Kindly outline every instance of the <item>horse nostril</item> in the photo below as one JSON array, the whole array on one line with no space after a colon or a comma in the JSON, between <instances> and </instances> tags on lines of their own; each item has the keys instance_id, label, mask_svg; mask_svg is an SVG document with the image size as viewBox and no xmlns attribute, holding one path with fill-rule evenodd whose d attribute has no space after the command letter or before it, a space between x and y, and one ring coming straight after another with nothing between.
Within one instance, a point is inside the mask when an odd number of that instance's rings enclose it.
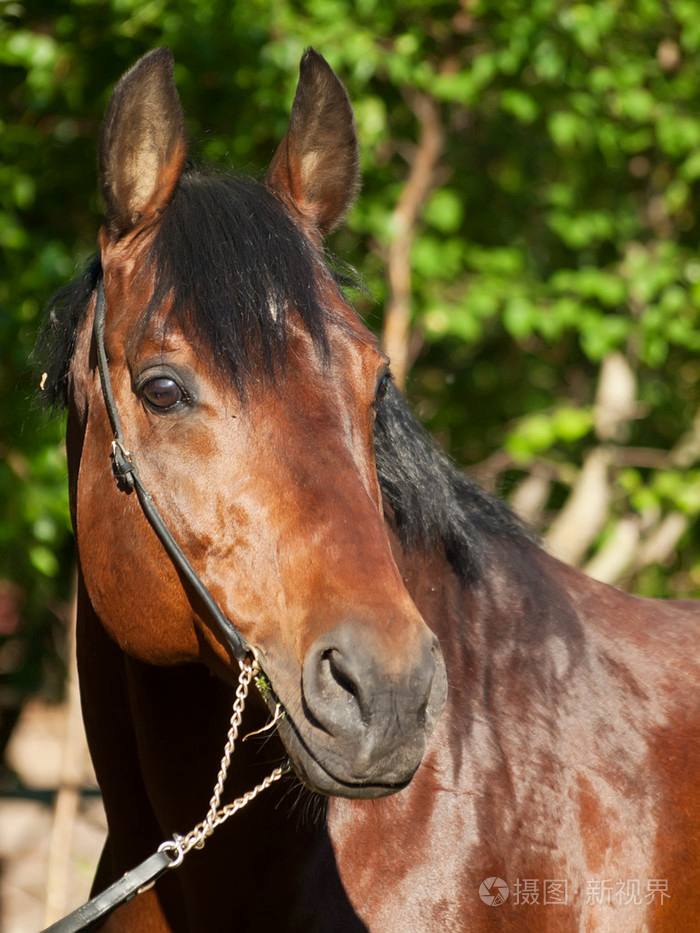
<instances>
[{"instance_id":1,"label":"horse nostril","mask_svg":"<svg viewBox=\"0 0 700 933\"><path fill-rule=\"evenodd\" d=\"M354 622L345 622L329 631L310 647L304 662L302 674L302 695L307 716L330 736L355 741L377 739L386 732L409 733L426 725L432 682L436 667L434 653L436 643L432 635L420 641L409 656L403 669L389 673L392 658L370 629Z\"/></svg>"},{"instance_id":2,"label":"horse nostril","mask_svg":"<svg viewBox=\"0 0 700 933\"><path fill-rule=\"evenodd\" d=\"M354 727L366 722L367 714L366 704L363 700L360 679L361 672L352 671L352 661L340 649L334 646L321 651L317 657L316 676L310 678L308 693L317 701L311 705L316 718L333 732L333 726Z\"/></svg>"},{"instance_id":3,"label":"horse nostril","mask_svg":"<svg viewBox=\"0 0 700 933\"><path fill-rule=\"evenodd\" d=\"M342 652L332 647L322 653L322 665L326 665L327 675L332 684L332 692L338 697L338 691L345 694L344 698L347 704L355 704L358 708L363 722L367 722L369 718L367 705L364 701L362 689L357 674L353 673L350 662Z\"/></svg>"},{"instance_id":4,"label":"horse nostril","mask_svg":"<svg viewBox=\"0 0 700 933\"><path fill-rule=\"evenodd\" d=\"M338 685L352 697L356 697L358 692L357 686L344 665L342 655L335 649L329 649L322 654L322 664L327 665L329 673Z\"/></svg>"},{"instance_id":5,"label":"horse nostril","mask_svg":"<svg viewBox=\"0 0 700 933\"><path fill-rule=\"evenodd\" d=\"M302 674L302 695L307 714L311 714L312 720L331 736L359 736L369 727L377 697L381 691L372 644L357 624L342 624L319 639L308 652L304 662Z\"/></svg>"}]
</instances>

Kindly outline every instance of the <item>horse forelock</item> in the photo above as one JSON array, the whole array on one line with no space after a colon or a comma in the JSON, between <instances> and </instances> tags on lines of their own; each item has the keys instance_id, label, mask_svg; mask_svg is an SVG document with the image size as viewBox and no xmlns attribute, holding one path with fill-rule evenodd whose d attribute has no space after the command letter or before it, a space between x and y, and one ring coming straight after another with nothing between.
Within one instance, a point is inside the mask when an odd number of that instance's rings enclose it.
<instances>
[{"instance_id":1,"label":"horse forelock","mask_svg":"<svg viewBox=\"0 0 700 933\"><path fill-rule=\"evenodd\" d=\"M328 277L320 256L273 193L253 179L189 169L182 177L178 188L160 223L147 258L147 270L154 275L155 287L144 316L146 323L168 300L168 319L207 348L213 366L232 379L239 392L243 394L249 381L263 373L271 377L285 364L288 321L294 315L310 335L317 350L324 355L328 352L326 329L328 314L321 295L321 278Z\"/></svg>"},{"instance_id":2,"label":"horse forelock","mask_svg":"<svg viewBox=\"0 0 700 933\"><path fill-rule=\"evenodd\" d=\"M270 375L284 365L289 317L295 316L311 337L316 348L324 356L328 351L326 327L330 313L322 298L320 280L325 279L324 294L333 280L321 257L274 194L252 178L187 168L152 240L140 273L151 280L151 297L133 319L136 336L157 320L157 327L166 329L173 324L207 350L211 366L232 380L242 394L248 382L262 371ZM35 351L36 364L47 375L43 382L43 398L51 405L62 407L67 403L67 379L77 333L102 272L100 258L91 256L80 275L52 296ZM338 285L347 285L348 271L344 268Z\"/></svg>"}]
</instances>

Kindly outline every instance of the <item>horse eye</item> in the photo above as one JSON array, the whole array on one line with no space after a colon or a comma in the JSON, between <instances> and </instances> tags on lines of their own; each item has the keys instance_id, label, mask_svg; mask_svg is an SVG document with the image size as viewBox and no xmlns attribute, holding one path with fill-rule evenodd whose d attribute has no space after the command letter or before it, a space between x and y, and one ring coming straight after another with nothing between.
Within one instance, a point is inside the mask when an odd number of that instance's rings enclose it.
<instances>
[{"instance_id":1,"label":"horse eye","mask_svg":"<svg viewBox=\"0 0 700 933\"><path fill-rule=\"evenodd\" d=\"M151 407L164 411L174 408L179 403L184 400L184 393L176 381L169 377L162 376L150 379L141 387L141 395Z\"/></svg>"}]
</instances>

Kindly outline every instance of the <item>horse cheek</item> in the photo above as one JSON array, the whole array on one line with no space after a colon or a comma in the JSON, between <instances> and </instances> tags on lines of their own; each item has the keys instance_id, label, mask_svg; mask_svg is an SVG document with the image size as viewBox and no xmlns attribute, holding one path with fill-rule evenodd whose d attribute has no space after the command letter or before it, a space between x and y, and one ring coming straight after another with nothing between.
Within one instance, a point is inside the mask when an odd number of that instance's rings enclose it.
<instances>
[{"instance_id":1,"label":"horse cheek","mask_svg":"<svg viewBox=\"0 0 700 933\"><path fill-rule=\"evenodd\" d=\"M105 629L124 652L137 659L159 665L198 660L200 651L194 625L193 612L176 574L155 535L144 517L134 494L118 490L110 465L108 440L89 437L96 428L93 418L89 416L77 480L76 513L76 536L81 570L91 602Z\"/></svg>"}]
</instances>

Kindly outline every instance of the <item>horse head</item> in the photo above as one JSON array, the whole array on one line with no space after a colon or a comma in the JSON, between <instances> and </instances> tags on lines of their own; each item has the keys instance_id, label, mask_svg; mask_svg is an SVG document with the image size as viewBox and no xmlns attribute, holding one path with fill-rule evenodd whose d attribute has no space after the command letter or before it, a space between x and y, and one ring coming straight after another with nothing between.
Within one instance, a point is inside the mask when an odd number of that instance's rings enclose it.
<instances>
[{"instance_id":1,"label":"horse head","mask_svg":"<svg viewBox=\"0 0 700 933\"><path fill-rule=\"evenodd\" d=\"M183 114L173 81L171 54L160 49L144 57L118 82L103 127L99 158L106 219L99 236L101 276L105 299L105 342L113 391L126 440L138 461L140 475L181 548L225 614L253 648L285 713L279 733L297 772L314 791L354 797L379 796L404 787L417 768L447 693L440 647L407 592L394 556L375 460L375 422L390 381L388 363L371 334L348 304L324 259L323 237L341 221L358 186L358 155L352 112L345 90L326 62L311 50L304 55L289 126L263 182L199 170L188 163ZM73 498L81 571L90 599L105 628L127 654L155 665L201 660L232 681L238 670L203 608L175 568L132 495L114 483L108 456L112 435L96 365L92 326L95 297L77 331L69 376Z\"/></svg>"}]
</instances>

